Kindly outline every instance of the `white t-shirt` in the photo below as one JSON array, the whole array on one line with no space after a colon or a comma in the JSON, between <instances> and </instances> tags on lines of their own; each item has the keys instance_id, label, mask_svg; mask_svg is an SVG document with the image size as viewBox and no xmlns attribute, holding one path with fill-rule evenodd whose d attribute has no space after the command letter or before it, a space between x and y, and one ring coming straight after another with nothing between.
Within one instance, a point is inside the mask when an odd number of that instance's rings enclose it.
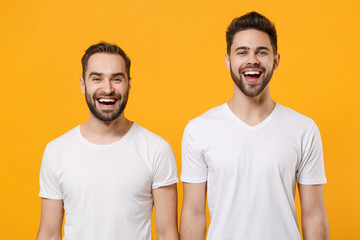
<instances>
[{"instance_id":1,"label":"white t-shirt","mask_svg":"<svg viewBox=\"0 0 360 240\"><path fill-rule=\"evenodd\" d=\"M65 233L64 240L94 240L151 239L151 218L153 203L152 189L173 184L178 182L176 164L173 152L169 144L160 137L134 123L128 133L117 142L107 145L98 145L90 142L81 136L79 126L71 130L48 144L45 150L40 171L40 196L44 198L63 200L65 212Z\"/></svg>"},{"instance_id":2,"label":"white t-shirt","mask_svg":"<svg viewBox=\"0 0 360 240\"><path fill-rule=\"evenodd\" d=\"M296 183L305 184L326 184L324 169L321 138L317 127L312 120L290 109L278 104L270 115L262 122L255 126L249 126L239 119L229 108L227 104L223 104L190 121L185 130L182 145L182 166L181 181L191 183L201 183L207 181L208 204L211 218L207 239L212 240L244 239L249 240L287 240L300 239L294 202Z\"/></svg>"}]
</instances>

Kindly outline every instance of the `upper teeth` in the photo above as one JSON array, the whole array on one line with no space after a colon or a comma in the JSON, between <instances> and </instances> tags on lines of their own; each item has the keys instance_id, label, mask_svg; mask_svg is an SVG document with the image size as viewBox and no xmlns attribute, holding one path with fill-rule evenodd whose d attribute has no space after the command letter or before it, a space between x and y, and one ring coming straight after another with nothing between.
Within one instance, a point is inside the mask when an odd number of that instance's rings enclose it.
<instances>
[{"instance_id":1,"label":"upper teeth","mask_svg":"<svg viewBox=\"0 0 360 240\"><path fill-rule=\"evenodd\" d=\"M113 99L99 99L99 102L115 102L115 100Z\"/></svg>"},{"instance_id":2,"label":"upper teeth","mask_svg":"<svg viewBox=\"0 0 360 240\"><path fill-rule=\"evenodd\" d=\"M251 74L252 75L257 75L261 73L257 71L249 71L244 73L247 75Z\"/></svg>"}]
</instances>

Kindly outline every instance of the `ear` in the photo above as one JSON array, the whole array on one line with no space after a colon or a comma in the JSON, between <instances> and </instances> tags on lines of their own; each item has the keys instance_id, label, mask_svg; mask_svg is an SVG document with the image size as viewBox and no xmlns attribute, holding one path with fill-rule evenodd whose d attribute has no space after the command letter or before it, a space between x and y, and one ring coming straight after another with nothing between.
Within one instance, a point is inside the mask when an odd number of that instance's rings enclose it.
<instances>
[{"instance_id":1,"label":"ear","mask_svg":"<svg viewBox=\"0 0 360 240\"><path fill-rule=\"evenodd\" d=\"M131 87L131 80L133 79L129 78L128 83L128 88L130 91Z\"/></svg>"},{"instance_id":2,"label":"ear","mask_svg":"<svg viewBox=\"0 0 360 240\"><path fill-rule=\"evenodd\" d=\"M280 55L281 54L277 53L274 59L274 69L277 69L279 65L280 59Z\"/></svg>"},{"instance_id":3,"label":"ear","mask_svg":"<svg viewBox=\"0 0 360 240\"><path fill-rule=\"evenodd\" d=\"M230 71L230 56L227 54L225 54L225 61L227 70Z\"/></svg>"},{"instance_id":4,"label":"ear","mask_svg":"<svg viewBox=\"0 0 360 240\"><path fill-rule=\"evenodd\" d=\"M82 93L85 93L85 81L81 76L80 78L80 85Z\"/></svg>"}]
</instances>

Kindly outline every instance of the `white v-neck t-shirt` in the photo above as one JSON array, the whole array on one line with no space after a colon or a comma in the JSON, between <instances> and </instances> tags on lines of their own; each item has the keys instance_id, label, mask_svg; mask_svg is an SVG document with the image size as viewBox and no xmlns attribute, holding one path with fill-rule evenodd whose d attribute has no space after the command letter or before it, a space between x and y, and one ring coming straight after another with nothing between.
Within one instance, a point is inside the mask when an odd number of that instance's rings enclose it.
<instances>
[{"instance_id":1,"label":"white v-neck t-shirt","mask_svg":"<svg viewBox=\"0 0 360 240\"><path fill-rule=\"evenodd\" d=\"M181 181L189 183L198 183L207 182L207 191L208 203L211 219L207 239L212 240L219 239L223 240L232 239L261 240L284 240L301 239L299 232L294 202L296 183L312 185L326 183L324 168L321 138L317 127L312 120L288 108L277 104L271 114L262 122L255 126L249 126L238 118L229 108L226 103L210 110L189 122L185 130L182 143L182 166Z\"/></svg>"},{"instance_id":2,"label":"white v-neck t-shirt","mask_svg":"<svg viewBox=\"0 0 360 240\"><path fill-rule=\"evenodd\" d=\"M151 239L151 218L153 203L152 189L173 184L178 182L176 164L173 152L170 146L166 141L135 123L133 124L129 131L117 142L106 145L100 145L89 142L81 136L79 126L71 130L48 144L45 150L40 171L40 196L44 198L63 200L65 212L65 233L64 240L94 240Z\"/></svg>"}]
</instances>

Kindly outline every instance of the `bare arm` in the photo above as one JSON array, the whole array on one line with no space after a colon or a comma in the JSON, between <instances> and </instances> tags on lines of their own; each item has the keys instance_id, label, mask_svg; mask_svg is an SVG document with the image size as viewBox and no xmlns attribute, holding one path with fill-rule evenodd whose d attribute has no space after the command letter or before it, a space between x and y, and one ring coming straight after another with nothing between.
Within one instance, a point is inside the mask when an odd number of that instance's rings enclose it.
<instances>
[{"instance_id":1,"label":"bare arm","mask_svg":"<svg viewBox=\"0 0 360 240\"><path fill-rule=\"evenodd\" d=\"M178 240L179 238L178 230L177 211L177 184L172 184L172 185L161 187L153 190L154 205L155 211L155 217L157 233L158 240Z\"/></svg>"},{"instance_id":2,"label":"bare arm","mask_svg":"<svg viewBox=\"0 0 360 240\"><path fill-rule=\"evenodd\" d=\"M306 185L298 184L301 206L301 216L302 228L303 236L304 240L330 240L328 220L326 211L325 207L324 198L323 185Z\"/></svg>"},{"instance_id":3,"label":"bare arm","mask_svg":"<svg viewBox=\"0 0 360 240\"><path fill-rule=\"evenodd\" d=\"M184 193L184 197L180 223L180 238L183 240L204 240L206 233L206 182L202 183L183 183Z\"/></svg>"},{"instance_id":4,"label":"bare arm","mask_svg":"<svg viewBox=\"0 0 360 240\"><path fill-rule=\"evenodd\" d=\"M62 225L64 212L63 209L63 200L55 200L43 198L41 200L41 218L40 225L37 236L37 240L62 240Z\"/></svg>"}]
</instances>

